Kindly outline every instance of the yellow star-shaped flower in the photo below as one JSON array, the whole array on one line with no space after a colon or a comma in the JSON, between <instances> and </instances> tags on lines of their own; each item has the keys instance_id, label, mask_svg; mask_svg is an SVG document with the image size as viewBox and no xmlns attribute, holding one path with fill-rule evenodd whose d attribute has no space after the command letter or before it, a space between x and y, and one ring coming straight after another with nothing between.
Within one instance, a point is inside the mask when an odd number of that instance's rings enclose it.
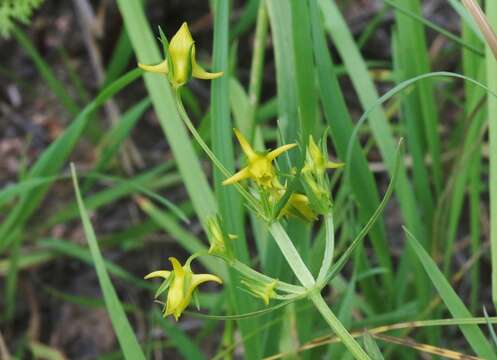
<instances>
[{"instance_id":1,"label":"yellow star-shaped flower","mask_svg":"<svg viewBox=\"0 0 497 360\"><path fill-rule=\"evenodd\" d=\"M223 72L210 73L204 70L201 66L197 64L195 54L195 44L186 22L184 22L178 31L171 40L168 49L168 58L156 65L152 65L138 64L139 67L146 71L156 73L160 73L165 75L169 75L172 85L176 88L181 86L188 82L192 76L196 78L209 80L217 78L223 75ZM172 64L172 69L169 69L168 63Z\"/></svg>"},{"instance_id":2,"label":"yellow star-shaped flower","mask_svg":"<svg viewBox=\"0 0 497 360\"><path fill-rule=\"evenodd\" d=\"M222 280L217 276L210 274L194 274L191 269L188 261L182 266L176 258L170 256L169 261L171 262L173 269L172 271L163 270L155 271L145 276L145 279L156 278L162 278L169 281L171 276L172 277L167 296L166 305L164 311L164 317L172 314L177 321L191 301L193 293L200 284L209 281L213 281L222 284Z\"/></svg>"},{"instance_id":3,"label":"yellow star-shaped flower","mask_svg":"<svg viewBox=\"0 0 497 360\"><path fill-rule=\"evenodd\" d=\"M298 144L287 144L277 148L277 149L264 153L258 152L254 150L242 134L237 129L233 129L240 145L248 160L247 166L242 169L231 177L227 179L223 182L223 185L228 185L250 178L254 180L258 185L264 188L269 188L273 186L273 181L275 178L275 171L272 162L280 155L296 146Z\"/></svg>"}]
</instances>

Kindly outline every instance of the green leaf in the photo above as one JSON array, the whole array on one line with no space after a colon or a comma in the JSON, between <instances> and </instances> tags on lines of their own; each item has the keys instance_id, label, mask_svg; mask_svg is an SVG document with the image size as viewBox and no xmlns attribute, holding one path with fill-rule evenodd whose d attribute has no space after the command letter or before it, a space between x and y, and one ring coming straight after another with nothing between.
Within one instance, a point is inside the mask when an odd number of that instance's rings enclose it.
<instances>
[{"instance_id":1,"label":"green leaf","mask_svg":"<svg viewBox=\"0 0 497 360\"><path fill-rule=\"evenodd\" d=\"M490 204L490 238L491 248L492 270L492 299L495 307L497 304L497 98L493 97L489 97L487 101L489 121L489 148L490 176L489 180ZM488 86L492 91L497 92L497 59L488 45L486 51L486 59L487 81ZM489 26L495 30L497 27L497 2L489 0L486 4L486 13L488 17Z\"/></svg>"},{"instance_id":2,"label":"green leaf","mask_svg":"<svg viewBox=\"0 0 497 360\"><path fill-rule=\"evenodd\" d=\"M396 163L393 174L391 178L382 200L366 224L362 228L350 245L330 269L326 277L326 283L327 283L340 272L356 248L372 228L374 224L383 211L389 200L393 192L398 175L398 171L402 157L402 151L401 147L402 143L399 143L396 158Z\"/></svg>"},{"instance_id":3,"label":"green leaf","mask_svg":"<svg viewBox=\"0 0 497 360\"><path fill-rule=\"evenodd\" d=\"M409 246L413 249L443 301L454 318L472 318L471 314L445 277L439 269L434 261L412 233L405 227L403 227L408 239ZM458 325L469 344L478 356L487 359L497 359L497 357L490 344L477 325Z\"/></svg>"},{"instance_id":4,"label":"green leaf","mask_svg":"<svg viewBox=\"0 0 497 360\"><path fill-rule=\"evenodd\" d=\"M100 252L97 240L83 201L80 192L76 172L74 167L71 163L71 172L73 179L76 196L79 208L84 230L89 246L105 302L112 324L125 358L128 360L135 360L146 359L140 347L137 339L129 323L120 301L113 286L106 269L104 260Z\"/></svg>"},{"instance_id":5,"label":"green leaf","mask_svg":"<svg viewBox=\"0 0 497 360\"><path fill-rule=\"evenodd\" d=\"M352 142L352 156L346 165L355 176L349 177L350 186L358 205L359 217L362 222L366 223L380 203L380 200L373 175L369 168L365 155L356 138L352 138L353 129L354 125L339 84L337 72L328 49L318 6L315 1L309 1L311 17L313 45L317 69L321 100L326 120L329 127L333 143L339 156L343 161L347 156L348 143ZM391 257L385 233L383 221L380 216L371 230L370 235L374 250L382 266L390 270L385 276L384 287L393 291L393 270Z\"/></svg>"},{"instance_id":6,"label":"green leaf","mask_svg":"<svg viewBox=\"0 0 497 360\"><path fill-rule=\"evenodd\" d=\"M213 195L190 140L187 135L185 127L180 118L170 86L166 78L155 74L146 73L144 76L145 84L149 93L160 123L177 161L179 171L183 179L194 208L202 223L205 224L208 217L214 215L217 211L217 206ZM133 47L139 61L146 64L157 63L162 59L156 42L145 16L144 10L139 0L118 0L117 4L121 13Z\"/></svg>"},{"instance_id":7,"label":"green leaf","mask_svg":"<svg viewBox=\"0 0 497 360\"><path fill-rule=\"evenodd\" d=\"M378 346L368 331L365 331L363 334L364 346L369 356L374 360L384 360L384 358Z\"/></svg>"},{"instance_id":8,"label":"green leaf","mask_svg":"<svg viewBox=\"0 0 497 360\"><path fill-rule=\"evenodd\" d=\"M38 178L46 178L55 176L64 164L83 132L95 111L107 100L126 86L135 80L141 73L140 69L136 69L127 73L100 92L98 96L80 112L63 134L46 149L31 168L28 173L26 180L32 180ZM11 236L15 229L23 225L38 208L44 198L50 187L50 183L43 186L24 193L19 202L9 213L0 226L0 252L4 250L10 244Z\"/></svg>"}]
</instances>

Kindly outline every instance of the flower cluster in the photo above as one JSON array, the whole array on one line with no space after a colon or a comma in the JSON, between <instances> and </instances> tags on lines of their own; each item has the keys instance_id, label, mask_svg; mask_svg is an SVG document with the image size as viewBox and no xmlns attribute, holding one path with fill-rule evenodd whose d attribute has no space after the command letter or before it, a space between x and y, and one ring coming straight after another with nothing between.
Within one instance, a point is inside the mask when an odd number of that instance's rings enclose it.
<instances>
[{"instance_id":1,"label":"flower cluster","mask_svg":"<svg viewBox=\"0 0 497 360\"><path fill-rule=\"evenodd\" d=\"M274 163L279 156L297 147L295 143L283 145L273 150L263 151L256 151L239 130L234 129L235 135L246 158L246 165L233 175L228 177L223 181L223 186L237 184L240 192L247 195L250 200L254 199L260 215L270 223L281 218L297 217L308 222L316 221L318 215L327 213L331 207L330 184L325 170L340 167L344 164L330 162L327 155L325 140L318 145L311 136L307 145L305 163L300 173L293 169L284 181L280 181L281 175ZM278 281L265 276L256 275L256 271L234 259L229 243L235 236L224 232L217 217L212 217L205 224L210 244L208 252L192 254L183 265L174 257L168 258L172 265L172 270L159 270L146 275L145 279L162 278L163 282L155 294L156 299L167 290L166 300L163 311L164 316L172 315L177 321L195 296L198 285L210 281L222 284L222 280L218 276L210 274L194 274L190 266L191 261L202 254L220 257L238 269L247 279L242 281L251 294L261 299L267 305L272 298L285 299L300 296L300 287ZM166 37L161 34L165 50L165 60L156 65L139 64L139 67L146 71L165 75L175 90L187 83L193 77L204 79L214 79L222 76L223 72L209 73L197 64L195 53L195 43L185 22L167 45ZM216 156L209 152L206 144L202 142L192 124L189 128L214 161ZM300 179L306 194L294 190ZM243 184L243 180L251 180L253 186L247 191ZM276 289L283 291L282 295L276 294ZM186 124L191 124L191 121L184 118ZM292 185L286 184L289 178Z\"/></svg>"},{"instance_id":2,"label":"flower cluster","mask_svg":"<svg viewBox=\"0 0 497 360\"><path fill-rule=\"evenodd\" d=\"M291 149L297 146L297 144L287 144L279 147L271 151L259 152L254 150L247 140L239 130L235 129L233 130L242 150L247 158L247 165L234 175L223 182L223 185L228 185L236 183L246 179L250 179L258 186L261 199L269 208L271 212L284 197L287 190L286 184L282 185L278 178L273 162L276 158ZM287 217L294 216L310 222L316 219L316 215L309 205L309 200L305 195L298 193L291 193L285 203L277 217Z\"/></svg>"}]
</instances>

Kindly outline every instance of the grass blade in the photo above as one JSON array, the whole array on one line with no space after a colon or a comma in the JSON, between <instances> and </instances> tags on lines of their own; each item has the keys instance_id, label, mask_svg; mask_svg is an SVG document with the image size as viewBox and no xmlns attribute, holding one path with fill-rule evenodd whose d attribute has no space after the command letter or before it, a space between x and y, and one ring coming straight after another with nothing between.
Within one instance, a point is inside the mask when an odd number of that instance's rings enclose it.
<instances>
[{"instance_id":1,"label":"grass blade","mask_svg":"<svg viewBox=\"0 0 497 360\"><path fill-rule=\"evenodd\" d=\"M232 122L230 114L230 80L229 57L229 38L230 28L229 24L230 8L230 2L223 0L215 0L213 52L213 65L214 71L223 71L225 75L211 82L211 128L212 150L215 155L227 169L230 173L234 173L235 161L233 142ZM223 186L222 181L226 178L218 169L214 169L214 177L215 191L220 213L225 231L236 234L239 238L232 246L237 258L243 262L250 264L250 259L245 235L243 208L240 196L234 186ZM238 290L235 286L231 286L228 290L233 301L233 311L245 313L254 309L255 301ZM251 339L245 343L244 349L248 358L261 358L261 347L257 339ZM253 332L257 324L255 320L251 319L237 324L243 336ZM241 276L229 268L230 283L239 284Z\"/></svg>"},{"instance_id":2,"label":"grass blade","mask_svg":"<svg viewBox=\"0 0 497 360\"><path fill-rule=\"evenodd\" d=\"M125 358L131 360L135 360L146 359L140 347L137 339L129 323L120 301L113 286L106 269L104 260L100 251L96 237L80 193L76 172L73 164L71 164L71 172L73 179L75 191L85 234L87 239L105 302L112 324Z\"/></svg>"},{"instance_id":3,"label":"grass blade","mask_svg":"<svg viewBox=\"0 0 497 360\"><path fill-rule=\"evenodd\" d=\"M324 19L325 27L334 41L348 71L362 105L364 109L369 109L377 102L379 97L376 89L370 77L363 59L356 46L345 21L334 1L328 0L319 0ZM386 166L391 176L395 165L395 142L386 115L382 109L376 108L370 115L369 125L380 150ZM405 166L400 165L398 182L396 186L396 193L400 203L404 219L413 229L416 234L424 234L426 230L419 219L419 214L414 196L406 174Z\"/></svg>"},{"instance_id":4,"label":"grass blade","mask_svg":"<svg viewBox=\"0 0 497 360\"><path fill-rule=\"evenodd\" d=\"M106 88L89 104L84 109L75 119L62 135L46 149L29 171L26 179L31 180L38 178L50 177L55 175L61 168L79 139L95 111L108 99L132 82L142 73L139 69L131 71L114 82ZM38 208L43 199L50 187L50 183L25 193L12 211L7 216L0 226L0 252L4 250L10 243L11 239L11 235L16 228L23 225Z\"/></svg>"},{"instance_id":5,"label":"grass blade","mask_svg":"<svg viewBox=\"0 0 497 360\"><path fill-rule=\"evenodd\" d=\"M178 113L169 83L166 78L153 74L144 74L145 84L147 88L161 125L177 161L178 167L194 207L202 223L205 224L208 217L214 215L217 211L215 200L204 173ZM144 10L139 0L118 0L117 3L124 20L127 31L138 60L144 64L158 63L161 59L158 47L145 16Z\"/></svg>"},{"instance_id":6,"label":"grass blade","mask_svg":"<svg viewBox=\"0 0 497 360\"><path fill-rule=\"evenodd\" d=\"M296 84L300 124L299 128L301 132L300 137L301 144L307 144L309 135L319 136L316 131L317 93L315 83L315 70L312 47L311 28L309 9L307 1L290 1L292 17L291 17L294 51Z\"/></svg>"},{"instance_id":7,"label":"grass blade","mask_svg":"<svg viewBox=\"0 0 497 360\"><path fill-rule=\"evenodd\" d=\"M488 99L489 133L490 173L489 183L490 201L490 235L492 266L492 297L495 307L497 303L497 99L494 97L489 97ZM483 27L482 31L485 35L487 40L486 58L487 80L487 84L491 90L497 92L497 38L491 30L485 30ZM497 29L497 2L493 1L488 1L486 7L486 12L488 16L488 28ZM493 36L486 34L492 32Z\"/></svg>"},{"instance_id":8,"label":"grass blade","mask_svg":"<svg viewBox=\"0 0 497 360\"><path fill-rule=\"evenodd\" d=\"M336 70L327 46L318 6L315 1L309 1L312 29L313 45L318 77L318 81L321 94L321 100L325 116L336 151L341 159L346 159L348 145L352 140L352 153L350 162L346 164L356 176L350 177L350 186L359 205L359 215L362 222L366 223L380 203L378 192L373 175L368 166L366 158L356 138L351 138L353 131L353 123L338 81ZM393 289L392 263L385 234L384 225L380 217L371 230L370 237L376 254L382 266L390 270L385 276L384 288Z\"/></svg>"},{"instance_id":9,"label":"grass blade","mask_svg":"<svg viewBox=\"0 0 497 360\"><path fill-rule=\"evenodd\" d=\"M404 230L408 238L408 244L415 252L419 260L448 309L454 318L472 318L471 314L430 256L412 233L404 227ZM497 357L490 344L477 325L459 325L460 328L468 342L478 356L488 359L497 359Z\"/></svg>"}]
</instances>

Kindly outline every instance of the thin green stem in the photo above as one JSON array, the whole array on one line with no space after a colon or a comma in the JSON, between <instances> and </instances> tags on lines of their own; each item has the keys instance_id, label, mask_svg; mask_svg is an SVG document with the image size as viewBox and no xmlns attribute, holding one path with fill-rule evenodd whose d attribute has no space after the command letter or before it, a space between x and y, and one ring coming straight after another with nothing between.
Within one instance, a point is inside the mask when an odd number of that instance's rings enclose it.
<instances>
[{"instance_id":1,"label":"thin green stem","mask_svg":"<svg viewBox=\"0 0 497 360\"><path fill-rule=\"evenodd\" d=\"M324 216L325 232L325 237L326 237L324 253L321 267L318 274L317 283L320 285L325 285L324 281L329 270L332 264L334 251L334 243L335 245L334 236L334 228L333 215L331 210Z\"/></svg>"},{"instance_id":2,"label":"thin green stem","mask_svg":"<svg viewBox=\"0 0 497 360\"><path fill-rule=\"evenodd\" d=\"M181 98L179 91L176 91L176 101L179 112L182 119L194 138L217 168L221 171L226 178L230 177L232 175L224 166L210 149L195 128L184 107Z\"/></svg>"},{"instance_id":3,"label":"thin green stem","mask_svg":"<svg viewBox=\"0 0 497 360\"><path fill-rule=\"evenodd\" d=\"M320 293L315 292L309 296L310 300L312 301L323 317L335 333L341 339L343 343L356 359L370 359L370 358L357 342L351 334L347 331L343 325L331 310L326 303Z\"/></svg>"},{"instance_id":4,"label":"thin green stem","mask_svg":"<svg viewBox=\"0 0 497 360\"><path fill-rule=\"evenodd\" d=\"M191 120L188 115L183 105L179 91L176 91L176 102L179 114L185 124L197 142L201 147L210 159L223 175L228 178L232 175L224 166L216 156L207 145L200 135L197 131ZM252 195L239 184L234 184L236 188L240 193L257 212L262 216L264 216L262 212L259 205Z\"/></svg>"},{"instance_id":5,"label":"thin green stem","mask_svg":"<svg viewBox=\"0 0 497 360\"><path fill-rule=\"evenodd\" d=\"M230 266L236 270L241 274L246 277L265 283L274 281L275 279L272 278L253 269L240 261L235 259L236 260L226 260ZM279 290L294 294L301 294L307 290L300 286L295 285L284 282L278 280L276 287Z\"/></svg>"}]
</instances>

